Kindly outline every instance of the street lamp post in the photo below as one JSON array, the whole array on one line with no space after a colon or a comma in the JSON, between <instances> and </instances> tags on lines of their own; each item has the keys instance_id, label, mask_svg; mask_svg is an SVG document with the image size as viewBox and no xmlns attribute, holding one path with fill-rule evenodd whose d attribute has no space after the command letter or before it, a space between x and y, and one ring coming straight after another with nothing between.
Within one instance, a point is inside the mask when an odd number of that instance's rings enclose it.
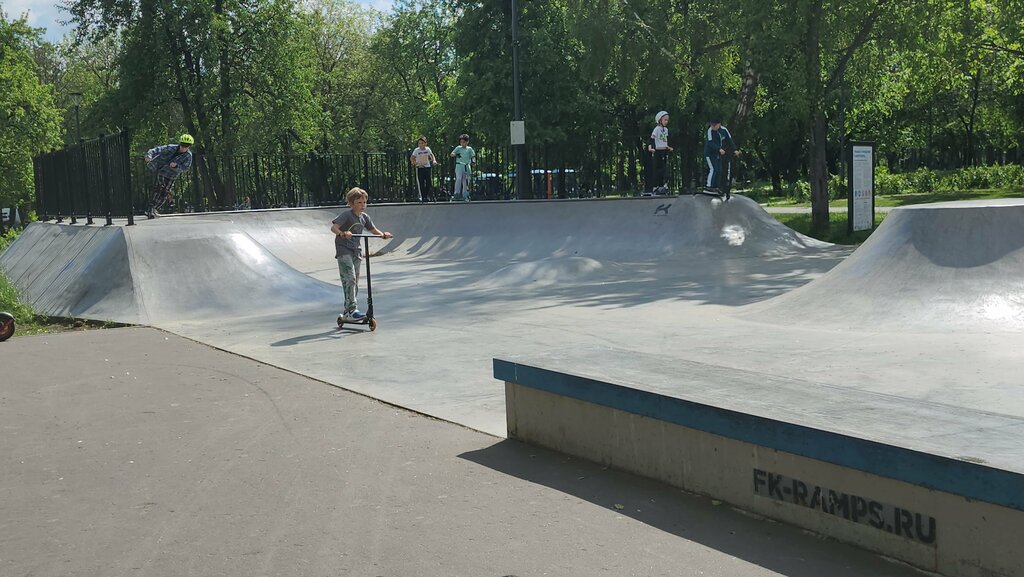
<instances>
[{"instance_id":1,"label":"street lamp post","mask_svg":"<svg viewBox=\"0 0 1024 577\"><path fill-rule=\"evenodd\" d=\"M517 0L511 0L512 59L513 89L514 106L513 115L513 126L517 126L522 133L517 136L513 133L513 146L515 150L516 162L516 186L517 198L522 199L528 197L527 186L529 177L526 173L525 144L525 133L522 129L521 95L519 61L518 12L518 5Z\"/></svg>"},{"instance_id":2,"label":"street lamp post","mask_svg":"<svg viewBox=\"0 0 1024 577\"><path fill-rule=\"evenodd\" d=\"M83 94L79 92L70 92L69 96L75 109L76 127L76 142L80 142L81 140L80 121L79 112Z\"/></svg>"}]
</instances>

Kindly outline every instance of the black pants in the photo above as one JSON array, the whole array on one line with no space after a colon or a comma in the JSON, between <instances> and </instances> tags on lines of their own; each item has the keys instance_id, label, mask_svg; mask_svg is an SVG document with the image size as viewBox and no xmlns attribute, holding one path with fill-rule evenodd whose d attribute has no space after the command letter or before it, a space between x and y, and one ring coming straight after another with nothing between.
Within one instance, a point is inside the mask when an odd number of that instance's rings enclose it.
<instances>
[{"instance_id":1,"label":"black pants","mask_svg":"<svg viewBox=\"0 0 1024 577\"><path fill-rule=\"evenodd\" d=\"M431 167L417 167L417 177L421 202L428 202L432 200L433 194L431 180Z\"/></svg>"},{"instance_id":2,"label":"black pants","mask_svg":"<svg viewBox=\"0 0 1024 577\"><path fill-rule=\"evenodd\" d=\"M669 150L654 150L652 161L653 162L652 173L652 177L650 183L650 187L652 191L667 184L667 173Z\"/></svg>"}]
</instances>

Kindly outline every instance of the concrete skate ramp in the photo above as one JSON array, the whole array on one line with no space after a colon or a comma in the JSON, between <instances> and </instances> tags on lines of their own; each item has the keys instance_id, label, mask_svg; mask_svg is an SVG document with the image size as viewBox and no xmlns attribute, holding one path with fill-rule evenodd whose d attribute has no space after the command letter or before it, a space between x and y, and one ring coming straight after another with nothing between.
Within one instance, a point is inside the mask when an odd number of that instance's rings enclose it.
<instances>
[{"instance_id":1,"label":"concrete skate ramp","mask_svg":"<svg viewBox=\"0 0 1024 577\"><path fill-rule=\"evenodd\" d=\"M874 234L846 260L824 276L792 292L750 307L747 318L771 322L806 322L891 331L903 329L928 330L1024 330L1024 203L1024 199L966 201L904 207L893 210Z\"/></svg>"},{"instance_id":2,"label":"concrete skate ramp","mask_svg":"<svg viewBox=\"0 0 1024 577\"><path fill-rule=\"evenodd\" d=\"M35 223L0 259L0 265L40 314L143 324L257 315L290 309L337 308L340 300L329 225L341 208L190 215L143 222L133 227L92 227ZM827 246L780 225L751 200L738 196L727 204L704 196L606 201L535 202L373 206L370 211L378 227L396 232L396 241L371 240L371 251L395 259L454 262L446 276L452 279L456 268L463 288L489 290L577 286L629 276L617 263L656 262L662 277L695 276L703 271L678 264L680 258L738 258L783 256ZM423 273L421 282L435 285L446 277L436 267ZM729 276L735 269L718 265L707 267L720 276Z\"/></svg>"},{"instance_id":3,"label":"concrete skate ramp","mask_svg":"<svg viewBox=\"0 0 1024 577\"><path fill-rule=\"evenodd\" d=\"M829 245L796 233L767 214L758 204L744 197L735 197L727 203L705 197L679 197L614 200L530 201L416 205L378 205L367 208L378 228L395 232L396 240L385 245L374 240L373 247L395 256L453 259L502 259L508 262L566 257L581 257L601 260L632 261L659 259L668 256L723 251L732 256L757 256L786 254ZM323 268L326 233L334 216L343 209L327 209L253 212L193 217L205 221L231 220L245 227L248 234L273 253L302 272Z\"/></svg>"},{"instance_id":4,"label":"concrete skate ramp","mask_svg":"<svg viewBox=\"0 0 1024 577\"><path fill-rule=\"evenodd\" d=\"M378 226L397 235L393 241L371 239L375 310L381 329L361 335L359 327L338 331L334 320L343 303L329 224L342 208L280 210L176 216L105 228L35 223L0 259L0 265L40 313L147 324L408 408L498 435L504 434L504 401L490 374L490 358L512 352L526 353L580 345L665 348L682 339L709 334L702 319L719 326L719 307L732 308L778 295L806 283L834 266L848 251L805 238L775 221L753 202L738 196L728 203L704 197L609 200L420 205L372 205L369 211ZM707 342L724 343L736 337L730 332ZM359 303L366 307L364 281Z\"/></svg>"},{"instance_id":5,"label":"concrete skate ramp","mask_svg":"<svg viewBox=\"0 0 1024 577\"><path fill-rule=\"evenodd\" d=\"M34 307L37 313L54 316L86 318L129 323L145 322L139 315L139 305L129 263L129 255L122 227L87 227L32 223L6 251L0 255L0 268Z\"/></svg>"},{"instance_id":6,"label":"concrete skate ramp","mask_svg":"<svg viewBox=\"0 0 1024 577\"><path fill-rule=\"evenodd\" d=\"M294 270L245 234L245 228L224 220L209 222L179 219L164 225L101 228L33 223L0 258L0 266L39 314L161 326L164 322L258 315L269 305L280 311L337 301L337 288Z\"/></svg>"}]
</instances>

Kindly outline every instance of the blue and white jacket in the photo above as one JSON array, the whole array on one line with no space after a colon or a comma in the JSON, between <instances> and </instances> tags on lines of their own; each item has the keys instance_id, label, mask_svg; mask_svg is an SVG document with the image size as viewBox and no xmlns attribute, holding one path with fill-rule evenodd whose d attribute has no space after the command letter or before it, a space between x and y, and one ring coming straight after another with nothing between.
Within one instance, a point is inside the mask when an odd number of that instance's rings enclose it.
<instances>
[{"instance_id":1,"label":"blue and white jacket","mask_svg":"<svg viewBox=\"0 0 1024 577\"><path fill-rule=\"evenodd\" d=\"M713 130L710 126L706 132L706 137L704 149L704 155L708 157L716 157L720 155L720 150L734 150L736 146L729 131L725 126L720 126L719 130Z\"/></svg>"},{"instance_id":2,"label":"blue and white jacket","mask_svg":"<svg viewBox=\"0 0 1024 577\"><path fill-rule=\"evenodd\" d=\"M178 144L170 144L162 146L154 147L147 152L145 156L152 159L147 165L150 170L165 178L175 178L182 173L190 169L192 162L192 154L191 150L180 153ZM173 168L168 165L174 162L177 166Z\"/></svg>"}]
</instances>

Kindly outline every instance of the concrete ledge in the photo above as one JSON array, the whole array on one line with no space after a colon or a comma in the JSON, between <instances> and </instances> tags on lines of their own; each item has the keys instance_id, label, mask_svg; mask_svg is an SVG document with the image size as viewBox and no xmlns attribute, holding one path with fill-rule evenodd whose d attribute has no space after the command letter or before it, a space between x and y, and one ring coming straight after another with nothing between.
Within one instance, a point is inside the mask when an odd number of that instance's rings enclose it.
<instances>
[{"instance_id":1,"label":"concrete ledge","mask_svg":"<svg viewBox=\"0 0 1024 577\"><path fill-rule=\"evenodd\" d=\"M797 424L537 366L494 359L494 377L506 382L506 407L509 437L579 456L729 502L739 508L774 518L899 559L921 568L952 576L986 577L1024 574L1024 557L1016 533L1024 524L1024 475L1017 473Z\"/></svg>"}]
</instances>

